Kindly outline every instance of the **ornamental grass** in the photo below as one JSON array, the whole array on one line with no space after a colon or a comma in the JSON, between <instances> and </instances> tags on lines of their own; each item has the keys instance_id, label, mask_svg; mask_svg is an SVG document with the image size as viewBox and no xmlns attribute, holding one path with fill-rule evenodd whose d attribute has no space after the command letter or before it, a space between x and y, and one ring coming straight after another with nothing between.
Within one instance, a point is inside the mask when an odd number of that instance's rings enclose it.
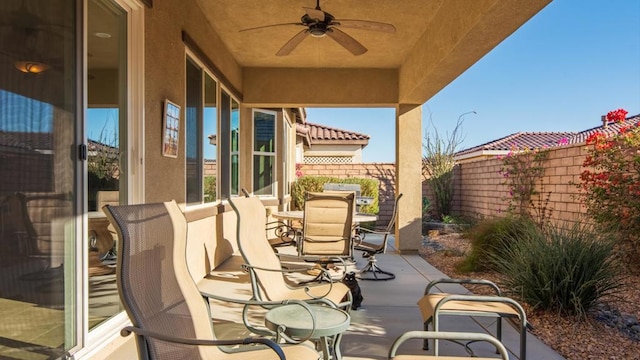
<instances>
[{"instance_id":1,"label":"ornamental grass","mask_svg":"<svg viewBox=\"0 0 640 360\"><path fill-rule=\"evenodd\" d=\"M591 228L580 224L576 224L570 228L546 227L543 231L535 227L528 227L519 233L517 239L512 239L512 245L499 254L490 255L491 260L502 277L500 283L506 294L520 299L535 308L556 311L561 314L574 315L582 318L605 296L615 296L616 291L622 286L621 267L617 259L613 256L614 242Z\"/></svg>"}]
</instances>

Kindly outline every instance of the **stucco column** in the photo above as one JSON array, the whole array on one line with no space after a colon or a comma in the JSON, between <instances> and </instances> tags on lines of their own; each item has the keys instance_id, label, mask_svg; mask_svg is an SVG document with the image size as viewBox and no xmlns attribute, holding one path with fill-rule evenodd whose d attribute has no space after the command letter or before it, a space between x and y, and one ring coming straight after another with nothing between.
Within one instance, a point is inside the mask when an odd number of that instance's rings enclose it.
<instances>
[{"instance_id":1,"label":"stucco column","mask_svg":"<svg viewBox=\"0 0 640 360\"><path fill-rule=\"evenodd\" d=\"M421 204L422 200L422 118L421 105L399 104L396 108L396 193L403 193L403 197L400 202L398 210L398 216L395 233L395 247L401 252L416 252L421 244L422 224Z\"/></svg>"}]
</instances>

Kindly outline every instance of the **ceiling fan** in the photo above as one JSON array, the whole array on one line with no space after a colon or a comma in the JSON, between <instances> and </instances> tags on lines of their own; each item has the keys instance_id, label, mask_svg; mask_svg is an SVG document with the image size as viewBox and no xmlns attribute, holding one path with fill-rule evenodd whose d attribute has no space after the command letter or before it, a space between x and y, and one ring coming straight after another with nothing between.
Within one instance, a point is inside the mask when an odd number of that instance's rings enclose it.
<instances>
[{"instance_id":1,"label":"ceiling fan","mask_svg":"<svg viewBox=\"0 0 640 360\"><path fill-rule=\"evenodd\" d=\"M288 55L309 35L316 37L323 37L326 35L334 40L354 55L363 55L368 49L355 39L337 27L376 31L390 33L395 33L396 29L392 24L363 20L357 20L337 19L329 13L322 10L319 4L320 0L316 0L316 8L311 8L303 7L306 13L301 18L300 22L267 25L240 30L242 32L272 27L287 26L293 25L306 27L287 42L276 54L278 56L284 56Z\"/></svg>"}]
</instances>

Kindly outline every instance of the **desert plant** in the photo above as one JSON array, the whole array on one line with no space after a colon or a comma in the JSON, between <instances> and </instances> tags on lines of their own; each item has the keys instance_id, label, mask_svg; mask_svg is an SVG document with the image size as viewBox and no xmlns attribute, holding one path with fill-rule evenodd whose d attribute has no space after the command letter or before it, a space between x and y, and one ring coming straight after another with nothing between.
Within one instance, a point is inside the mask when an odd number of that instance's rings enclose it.
<instances>
[{"instance_id":1,"label":"desert plant","mask_svg":"<svg viewBox=\"0 0 640 360\"><path fill-rule=\"evenodd\" d=\"M424 175L433 192L435 206L439 219L444 215L450 215L454 193L453 183L454 179L455 160L454 158L457 147L461 144L464 139L461 133L463 120L464 113L460 116L452 132L442 137L431 121L433 130L425 132L423 147L423 156L422 165Z\"/></svg>"},{"instance_id":2,"label":"desert plant","mask_svg":"<svg viewBox=\"0 0 640 360\"><path fill-rule=\"evenodd\" d=\"M613 256L613 243L599 233L577 222L571 228L547 227L542 232L536 227L528 228L520 233L517 239L498 256L494 253L490 256L502 278L500 282L506 293L520 299L535 308L557 311L559 313L584 317L587 313L602 297L613 294L622 286L619 263Z\"/></svg>"},{"instance_id":3,"label":"desert plant","mask_svg":"<svg viewBox=\"0 0 640 360\"><path fill-rule=\"evenodd\" d=\"M110 130L107 129L107 124L105 124L100 132L97 140L93 140L88 149L88 154L87 169L88 173L95 175L96 178L106 181L111 181L119 178L119 140L117 128Z\"/></svg>"},{"instance_id":4,"label":"desert plant","mask_svg":"<svg viewBox=\"0 0 640 360\"><path fill-rule=\"evenodd\" d=\"M508 216L506 217L485 219L476 223L466 231L464 236L471 240L471 249L466 257L457 267L460 272L470 272L486 270L495 270L495 264L491 259L495 257L500 257L511 247L513 243L518 241L520 235L529 232L536 231L537 227L529 218L525 217Z\"/></svg>"},{"instance_id":5,"label":"desert plant","mask_svg":"<svg viewBox=\"0 0 640 360\"><path fill-rule=\"evenodd\" d=\"M422 216L423 220L429 220L431 216L430 213L430 202L428 198L423 196L422 199Z\"/></svg>"},{"instance_id":6,"label":"desert plant","mask_svg":"<svg viewBox=\"0 0 640 360\"><path fill-rule=\"evenodd\" d=\"M497 157L502 160L502 165L499 172L504 178L503 184L509 189L509 194L503 200L508 202L508 211L513 214L518 216L536 218L541 228L550 215L550 210L548 207L548 194L545 202L543 197L544 185L541 178L544 174L544 164L547 160L549 155L549 149L519 149L514 145L509 153L505 156ZM536 183L539 181L541 185L541 190L536 189ZM537 201L533 200L537 197Z\"/></svg>"}]
</instances>

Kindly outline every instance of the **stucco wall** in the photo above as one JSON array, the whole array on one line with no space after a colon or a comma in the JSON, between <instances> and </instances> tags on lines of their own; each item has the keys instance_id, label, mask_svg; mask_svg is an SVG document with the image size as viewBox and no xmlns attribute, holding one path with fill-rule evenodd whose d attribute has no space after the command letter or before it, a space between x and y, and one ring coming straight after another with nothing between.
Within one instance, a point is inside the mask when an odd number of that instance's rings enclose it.
<instances>
[{"instance_id":1,"label":"stucco wall","mask_svg":"<svg viewBox=\"0 0 640 360\"><path fill-rule=\"evenodd\" d=\"M184 123L185 101L185 61L186 47L182 39L182 30L186 32L211 61L220 69L233 87L242 91L242 70L229 53L217 35L212 30L195 0L177 1L155 1L152 9L145 8L145 134L146 202L167 201L173 199L180 203L185 201L185 128ZM162 157L161 150L162 103L165 98L169 99L182 107L178 156L174 158Z\"/></svg>"}]
</instances>

